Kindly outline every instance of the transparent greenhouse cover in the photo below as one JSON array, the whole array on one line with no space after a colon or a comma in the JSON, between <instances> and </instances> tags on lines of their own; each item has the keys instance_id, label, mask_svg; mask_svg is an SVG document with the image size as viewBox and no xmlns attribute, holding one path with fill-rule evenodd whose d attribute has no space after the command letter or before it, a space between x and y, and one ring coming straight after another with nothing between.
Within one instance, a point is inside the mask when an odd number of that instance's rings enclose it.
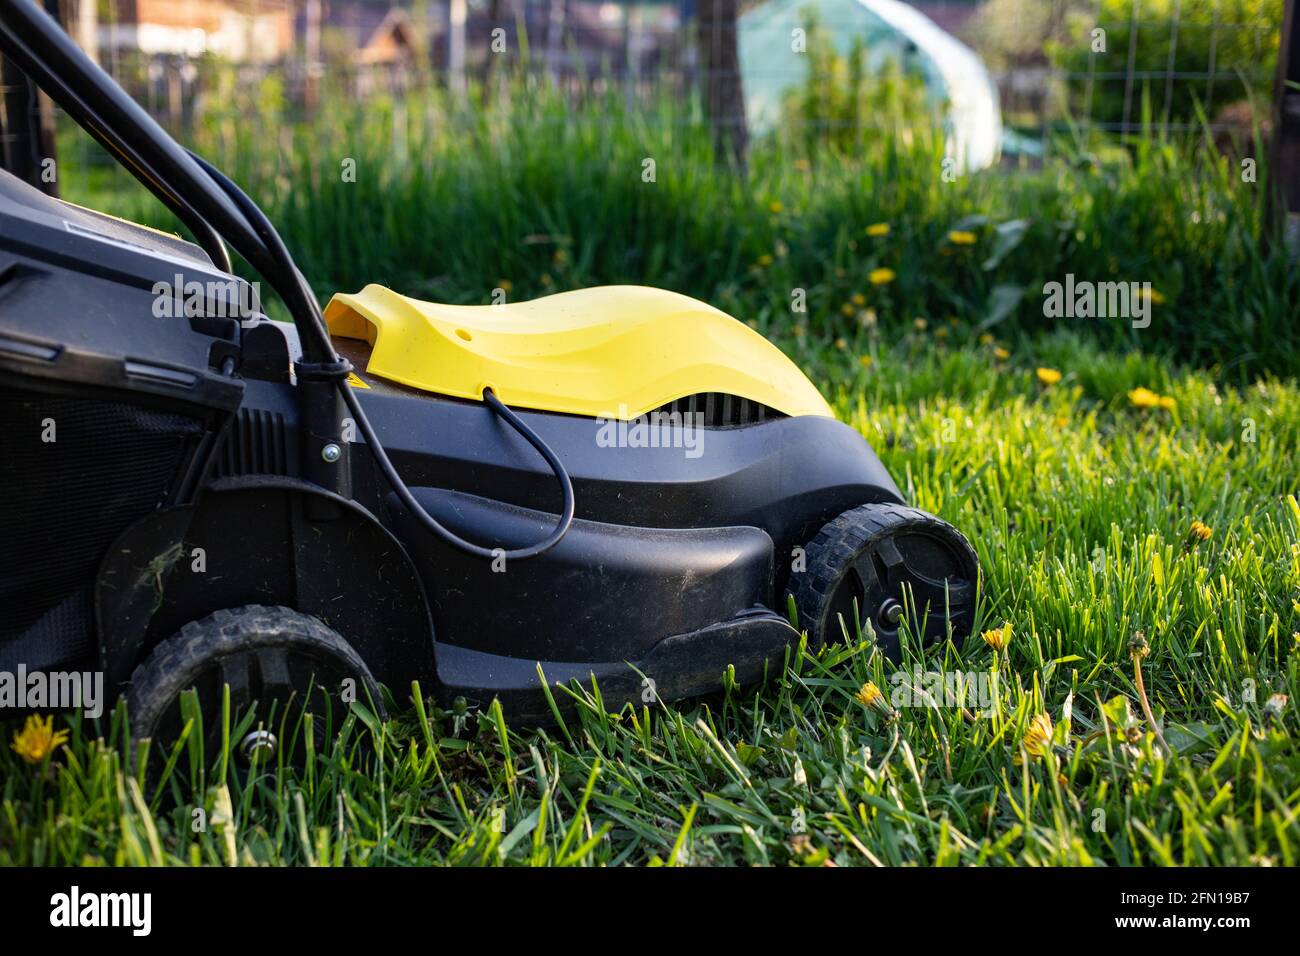
<instances>
[{"instance_id":1,"label":"transparent greenhouse cover","mask_svg":"<svg viewBox=\"0 0 1300 956\"><path fill-rule=\"evenodd\" d=\"M771 0L744 13L739 19L739 54L748 121L754 133L767 132L779 122L783 93L806 81L807 57L793 51L793 31L815 20L831 37L839 54L847 56L856 38L863 38L868 70L878 69L891 59L922 76L937 105L946 107L947 155L956 160L957 171L975 171L997 161L1002 132L996 84L976 54L918 10L897 0Z\"/></svg>"}]
</instances>

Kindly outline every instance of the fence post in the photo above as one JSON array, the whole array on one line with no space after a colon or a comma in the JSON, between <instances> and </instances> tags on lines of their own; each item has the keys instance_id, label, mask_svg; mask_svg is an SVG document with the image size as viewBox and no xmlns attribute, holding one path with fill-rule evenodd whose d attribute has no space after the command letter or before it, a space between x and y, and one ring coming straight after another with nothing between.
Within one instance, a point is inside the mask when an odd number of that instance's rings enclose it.
<instances>
[{"instance_id":1,"label":"fence post","mask_svg":"<svg viewBox=\"0 0 1300 956\"><path fill-rule=\"evenodd\" d=\"M0 58L0 166L30 184L52 196L58 195L55 147L55 128L53 104L17 66L4 57ZM45 0L45 9L61 23L58 0Z\"/></svg>"},{"instance_id":2,"label":"fence post","mask_svg":"<svg viewBox=\"0 0 1300 956\"><path fill-rule=\"evenodd\" d=\"M466 90L466 38L467 0L449 0L448 55L448 85L451 92L459 94Z\"/></svg>"},{"instance_id":3,"label":"fence post","mask_svg":"<svg viewBox=\"0 0 1300 956\"><path fill-rule=\"evenodd\" d=\"M98 63L98 39L97 4L96 0L78 0L76 7L76 39L83 50L93 62Z\"/></svg>"},{"instance_id":4,"label":"fence post","mask_svg":"<svg viewBox=\"0 0 1300 956\"><path fill-rule=\"evenodd\" d=\"M696 11L700 71L703 84L703 97L705 112L713 133L715 157L719 164L730 166L743 173L747 166L748 134L738 54L738 0L699 0Z\"/></svg>"},{"instance_id":5,"label":"fence post","mask_svg":"<svg viewBox=\"0 0 1300 956\"><path fill-rule=\"evenodd\" d=\"M1300 247L1300 20L1297 16L1296 0L1285 0L1275 88L1273 133L1269 169L1271 191L1269 208L1283 227L1286 243L1294 255Z\"/></svg>"},{"instance_id":6,"label":"fence post","mask_svg":"<svg viewBox=\"0 0 1300 956\"><path fill-rule=\"evenodd\" d=\"M321 0L306 0L303 10L304 24L304 108L307 114L314 114L318 105L320 76L323 72L323 65L321 61L321 43L322 11Z\"/></svg>"}]
</instances>

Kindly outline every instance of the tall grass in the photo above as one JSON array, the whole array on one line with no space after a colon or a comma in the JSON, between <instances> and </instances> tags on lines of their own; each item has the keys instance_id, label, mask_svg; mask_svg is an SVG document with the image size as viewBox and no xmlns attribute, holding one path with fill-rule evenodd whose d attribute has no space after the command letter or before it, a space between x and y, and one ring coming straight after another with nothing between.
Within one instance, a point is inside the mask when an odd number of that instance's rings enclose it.
<instances>
[{"instance_id":1,"label":"tall grass","mask_svg":"<svg viewBox=\"0 0 1300 956\"><path fill-rule=\"evenodd\" d=\"M334 95L313 120L293 123L276 96L234 91L190 133L191 144L223 167L266 207L321 296L378 281L419 297L485 303L499 286L515 299L586 285L629 282L668 287L708 300L777 337L854 340L873 326L895 336L922 318L968 340L987 331L1010 338L1064 323L1110 347L1165 352L1243 380L1265 369L1293 375L1300 367L1300 282L1278 243L1261 253L1265 170L1249 183L1236 163L1199 144L1150 138L1096 155L1079 146L1072 162L946 178L940 141L920 123L840 149L833 144L799 144L797 128L756 143L746 180L716 167L695 105L662 97L635 111L615 92L574 101L543 82L521 78L489 102L454 103L437 90L357 104ZM1136 330L1125 320L1047 319L1041 287L1068 274L1087 281L1150 281L1161 299L1149 328ZM120 175L82 161L90 155L69 140L61 180L69 198L165 225L171 217ZM894 271L892 283L873 287L867 276L880 266ZM953 245L952 230L975 232L975 245ZM889 235L870 238L864 229L873 223L888 223Z\"/></svg>"}]
</instances>

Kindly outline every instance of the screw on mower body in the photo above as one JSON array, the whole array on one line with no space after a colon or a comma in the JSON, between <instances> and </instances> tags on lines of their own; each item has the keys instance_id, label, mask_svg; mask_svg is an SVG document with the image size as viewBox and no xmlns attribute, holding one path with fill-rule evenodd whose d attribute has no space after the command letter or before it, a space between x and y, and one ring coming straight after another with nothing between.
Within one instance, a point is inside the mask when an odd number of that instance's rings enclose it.
<instances>
[{"instance_id":1,"label":"screw on mower body","mask_svg":"<svg viewBox=\"0 0 1300 956\"><path fill-rule=\"evenodd\" d=\"M337 462L341 456L341 449L339 445L335 443L329 443L322 448L321 455L324 461L331 464Z\"/></svg>"}]
</instances>

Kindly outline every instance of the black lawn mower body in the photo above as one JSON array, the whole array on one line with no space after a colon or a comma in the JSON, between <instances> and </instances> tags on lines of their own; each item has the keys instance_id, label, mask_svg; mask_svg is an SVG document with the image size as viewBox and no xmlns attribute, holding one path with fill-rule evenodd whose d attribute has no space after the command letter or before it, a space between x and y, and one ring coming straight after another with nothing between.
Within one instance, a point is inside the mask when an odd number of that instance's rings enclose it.
<instances>
[{"instance_id":1,"label":"black lawn mower body","mask_svg":"<svg viewBox=\"0 0 1300 956\"><path fill-rule=\"evenodd\" d=\"M976 573L973 552L950 526L911 508L862 436L828 416L783 414L717 394L690 396L707 432L708 453L692 458L673 448L602 448L591 416L515 409L522 422L564 463L577 505L566 534L544 553L499 567L429 532L394 488L362 435L349 435L339 359L313 339L313 328L273 323L257 310L251 288L216 262L210 234L204 247L55 200L0 172L0 605L0 670L103 670L113 693L121 693L171 637L185 633L246 632L266 608L310 619L346 640L377 682L398 690L417 680L442 702L485 706L495 697L518 720L540 722L553 716L544 686L596 680L605 704L677 699L718 689L729 666L741 683L760 679L800 637L785 611L790 592L804 615L839 610L889 630L901 615L882 602L923 604L921 632L958 641L972 624ZM545 537L563 511L553 469L488 404L377 383L353 395L418 507L455 535L509 552ZM126 95L110 90L54 36L13 38L43 15L21 1L0 16L0 47L43 82L67 110L139 163L146 164L190 219L207 204L215 220L234 215L207 196L185 208L185 178L164 179L161 133L113 107ZM203 289L201 301L160 316L160 288ZM254 262L256 223L229 230L213 226ZM827 537L834 521L867 506L884 532L873 538L857 519ZM819 619L817 640L837 639Z\"/></svg>"}]
</instances>

